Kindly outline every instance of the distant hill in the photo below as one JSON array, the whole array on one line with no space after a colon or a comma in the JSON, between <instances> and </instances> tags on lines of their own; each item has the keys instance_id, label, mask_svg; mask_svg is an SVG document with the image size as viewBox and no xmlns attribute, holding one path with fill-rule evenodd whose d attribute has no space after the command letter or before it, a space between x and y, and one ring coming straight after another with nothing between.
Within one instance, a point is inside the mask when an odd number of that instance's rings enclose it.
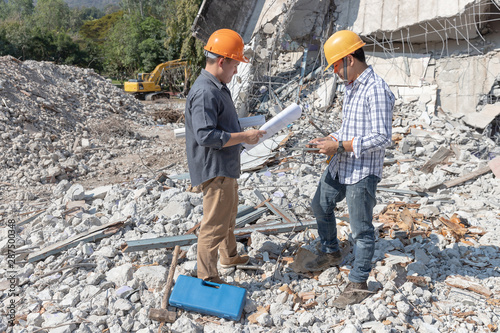
<instances>
[{"instance_id":1,"label":"distant hill","mask_svg":"<svg viewBox=\"0 0 500 333\"><path fill-rule=\"evenodd\" d=\"M113 5L118 6L120 2L120 0L64 0L69 6L70 7L80 7L78 8L84 7L88 8L95 7L102 10L106 8L109 5Z\"/></svg>"}]
</instances>

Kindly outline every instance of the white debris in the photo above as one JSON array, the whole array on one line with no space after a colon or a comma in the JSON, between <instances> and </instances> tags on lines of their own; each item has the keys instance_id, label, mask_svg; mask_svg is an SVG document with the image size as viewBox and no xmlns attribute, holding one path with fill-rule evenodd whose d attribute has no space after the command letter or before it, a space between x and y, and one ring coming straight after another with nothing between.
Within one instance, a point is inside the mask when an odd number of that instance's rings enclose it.
<instances>
[{"instance_id":1,"label":"white debris","mask_svg":"<svg viewBox=\"0 0 500 333\"><path fill-rule=\"evenodd\" d=\"M202 194L190 192L183 142L174 140L171 131L182 124L166 124L159 127L146 115L147 107L123 93L93 71L32 61L19 63L2 56L0 60L0 90L6 103L0 102L0 151L3 155L0 179L1 210L4 216L15 216L19 223L14 239L18 257L17 284L22 300L15 309L19 315L19 332L64 325L50 332L157 332L160 323L148 319L148 309L160 307L171 257L171 250L160 248L126 252L127 242L169 236L182 237L200 221L203 215ZM417 55L408 65L410 69L420 68L420 76L411 75L412 87L401 87L394 114L392 146L387 149L384 173L374 210L377 236L372 275L368 282L374 294L361 303L340 311L330 305L342 291L355 256L348 252L341 266L329 268L314 278L302 272L297 274L289 264L300 246L316 253L318 230L292 231L270 235L256 231L238 245L238 251L250 253L252 269L221 269L222 278L247 290L242 319L236 322L184 311L173 324L165 323L165 330L173 332L415 332L489 332L498 324L500 281L500 181L490 172L447 188L446 182L465 176L487 165L489 159L500 155L498 144L485 133L469 128L464 120L483 127L482 119L451 114L436 108L441 83L453 80L452 72L463 60L444 58L438 61L429 55ZM287 218L298 223L314 219L310 206L327 157L290 149L323 135L308 122L310 117L320 129L332 133L340 124L341 83L336 88L334 77L308 64L302 87L297 79L284 78L275 85L259 85L259 94L275 93L277 97L264 101L260 110L279 112L278 98L285 107L298 100L307 115L279 133L282 139L293 133L283 145L273 144L271 156L282 163L247 172L239 180L240 204L255 206L261 203L253 192L257 187L275 207L288 215L284 218L269 211L255 222L274 230ZM324 19L309 9L310 1L296 0L296 6L271 7L257 34L256 62L265 63L267 75L298 71L303 46L293 38L313 32L320 39ZM32 263L24 262L27 253L40 251L59 241L68 241L96 227L123 220L124 225L90 238ZM183 244L186 254L179 258L176 273L196 276L196 244ZM420 169L442 146L454 152L427 174ZM5 307L10 283L6 269L0 269L0 299ZM0 262L7 264L9 236L4 227L0 232ZM349 224L338 218L338 236L348 243L351 237ZM413 226L401 222L402 211L392 210L391 205L410 209ZM305 19L287 31L282 30L292 14ZM336 205L335 216L349 217L345 201ZM455 214L460 223L453 232L446 224ZM442 77L431 83L435 66L439 64ZM494 83L490 96L498 98L500 84ZM7 321L1 316L0 331L7 331ZM287 51L273 50L274 42ZM497 105L477 109L497 110ZM158 169L166 174L160 182ZM318 54L312 47L309 51L316 58ZM487 120L498 114L495 110Z\"/></svg>"}]
</instances>

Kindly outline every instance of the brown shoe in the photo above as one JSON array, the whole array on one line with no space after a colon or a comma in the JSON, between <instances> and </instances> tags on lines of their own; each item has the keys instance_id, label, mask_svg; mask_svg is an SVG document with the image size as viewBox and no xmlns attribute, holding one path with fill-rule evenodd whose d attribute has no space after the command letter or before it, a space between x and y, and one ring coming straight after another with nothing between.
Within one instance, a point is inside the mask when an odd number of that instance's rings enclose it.
<instances>
[{"instance_id":1,"label":"brown shoe","mask_svg":"<svg viewBox=\"0 0 500 333\"><path fill-rule=\"evenodd\" d=\"M250 258L248 255L238 255L236 256L231 258L223 259L221 257L220 261L221 267L226 268L234 267L234 266L247 264Z\"/></svg>"},{"instance_id":2,"label":"brown shoe","mask_svg":"<svg viewBox=\"0 0 500 333\"><path fill-rule=\"evenodd\" d=\"M374 292L369 291L366 282L358 283L353 282L349 282L343 291L336 300L333 301L332 305L337 308L341 309L345 309L347 305L351 305L359 303L372 294Z\"/></svg>"},{"instance_id":3,"label":"brown shoe","mask_svg":"<svg viewBox=\"0 0 500 333\"><path fill-rule=\"evenodd\" d=\"M304 268L310 271L321 271L333 266L337 266L341 264L343 259L342 256L341 251L337 251L332 253L325 253L321 252L314 260L305 263Z\"/></svg>"}]
</instances>

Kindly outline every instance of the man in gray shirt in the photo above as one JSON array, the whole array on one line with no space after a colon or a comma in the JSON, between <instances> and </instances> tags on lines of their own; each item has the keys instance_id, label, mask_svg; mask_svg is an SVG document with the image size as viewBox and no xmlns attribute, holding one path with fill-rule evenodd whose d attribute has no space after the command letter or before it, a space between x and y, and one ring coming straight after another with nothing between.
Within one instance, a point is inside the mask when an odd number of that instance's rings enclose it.
<instances>
[{"instance_id":1,"label":"man in gray shirt","mask_svg":"<svg viewBox=\"0 0 500 333\"><path fill-rule=\"evenodd\" d=\"M197 278L217 283L225 283L218 275L217 258L219 251L221 267L230 267L247 263L250 258L246 255L238 255L234 230L238 204L238 188L237 179L240 175L240 152L242 143L255 144L267 132L258 130L250 130L242 132L229 89L226 85L237 72L237 68L240 62L249 62L243 54L244 43L240 35L234 31L227 29L222 29L214 32L210 37L205 47L206 65L192 87L187 97L185 113L186 137L186 148L192 187L200 186L203 193L203 216L198 237L197 254Z\"/></svg>"}]
</instances>

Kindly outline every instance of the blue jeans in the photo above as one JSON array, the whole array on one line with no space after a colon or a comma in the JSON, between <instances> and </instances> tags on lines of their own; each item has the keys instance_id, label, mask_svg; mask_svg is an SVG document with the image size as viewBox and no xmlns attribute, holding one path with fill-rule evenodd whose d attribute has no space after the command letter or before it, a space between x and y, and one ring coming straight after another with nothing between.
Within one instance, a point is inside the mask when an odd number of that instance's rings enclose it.
<instances>
[{"instance_id":1,"label":"blue jeans","mask_svg":"<svg viewBox=\"0 0 500 333\"><path fill-rule=\"evenodd\" d=\"M375 243L375 235L372 221L373 209L376 203L376 199L375 194L377 186L380 180L377 176L371 175L354 184L341 184L338 178L333 179L327 168L322 176L311 205L313 212L316 217L321 244L322 251L326 253L331 253L339 250L339 243L337 237L337 233L336 220L334 212L337 203L341 201L345 198L347 203L351 230L355 244L354 251L354 263L349 275L349 280L356 283L365 282L368 278L371 268L371 261L374 255Z\"/></svg>"}]
</instances>

